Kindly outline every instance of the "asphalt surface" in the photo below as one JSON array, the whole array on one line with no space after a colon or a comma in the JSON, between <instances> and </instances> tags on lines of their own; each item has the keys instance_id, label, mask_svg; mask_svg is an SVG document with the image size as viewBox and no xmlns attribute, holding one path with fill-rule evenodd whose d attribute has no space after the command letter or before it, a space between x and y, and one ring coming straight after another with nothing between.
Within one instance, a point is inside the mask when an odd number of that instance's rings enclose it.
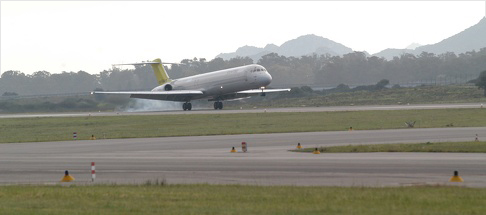
<instances>
[{"instance_id":1,"label":"asphalt surface","mask_svg":"<svg viewBox=\"0 0 486 215\"><path fill-rule=\"evenodd\" d=\"M257 108L251 109L223 110L205 109L194 109L191 111L174 110L166 111L155 111L145 112L141 111L127 112L99 112L67 113L29 114L0 114L0 118L18 118L41 117L73 117L96 116L106 116L129 115L153 115L176 114L222 114L245 113L277 112L314 112L337 111L355 111L378 110L402 110L425 109L439 109L462 108L486 108L486 104L476 103L460 103L458 104L419 104L387 105L361 106L340 106L318 107L301 107L279 108L275 108L261 109Z\"/></svg>"},{"instance_id":2,"label":"asphalt surface","mask_svg":"<svg viewBox=\"0 0 486 215\"><path fill-rule=\"evenodd\" d=\"M448 180L456 169L465 181L459 186L486 187L486 155L478 153L365 153L315 154L290 152L299 142L305 147L355 144L474 140L476 133L481 140L486 139L486 127L474 128L399 129L395 130L322 132L269 134L153 138L27 143L0 144L0 184L57 184L67 169L76 179L75 184L91 184L91 162L96 162L96 179L94 183L144 183L148 181L163 180L170 184L197 183L222 184L286 185L375 186L394 186L452 184ZM248 153L241 152L241 141L248 142ZM231 147L236 147L238 153L230 153Z\"/></svg>"}]
</instances>

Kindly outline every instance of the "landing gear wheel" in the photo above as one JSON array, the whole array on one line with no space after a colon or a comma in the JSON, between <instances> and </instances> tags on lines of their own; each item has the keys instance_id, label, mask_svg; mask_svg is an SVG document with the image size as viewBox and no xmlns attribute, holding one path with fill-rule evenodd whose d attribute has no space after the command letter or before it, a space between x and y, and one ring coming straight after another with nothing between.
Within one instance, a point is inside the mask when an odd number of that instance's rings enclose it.
<instances>
[{"instance_id":1,"label":"landing gear wheel","mask_svg":"<svg viewBox=\"0 0 486 215\"><path fill-rule=\"evenodd\" d=\"M189 110L193 109L192 108L192 104L188 102L182 104L184 105L182 106L184 111Z\"/></svg>"},{"instance_id":2,"label":"landing gear wheel","mask_svg":"<svg viewBox=\"0 0 486 215\"><path fill-rule=\"evenodd\" d=\"M223 107L223 103L221 102L214 102L214 109L222 109Z\"/></svg>"}]
</instances>

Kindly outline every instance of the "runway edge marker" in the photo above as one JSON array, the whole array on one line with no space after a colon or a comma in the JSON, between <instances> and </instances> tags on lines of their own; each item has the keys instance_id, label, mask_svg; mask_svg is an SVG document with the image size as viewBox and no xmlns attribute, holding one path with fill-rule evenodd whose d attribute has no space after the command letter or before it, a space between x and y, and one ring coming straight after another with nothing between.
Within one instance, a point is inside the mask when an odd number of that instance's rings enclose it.
<instances>
[{"instance_id":1,"label":"runway edge marker","mask_svg":"<svg viewBox=\"0 0 486 215\"><path fill-rule=\"evenodd\" d=\"M96 177L95 164L95 162L91 162L91 170L92 182L94 182Z\"/></svg>"},{"instance_id":2,"label":"runway edge marker","mask_svg":"<svg viewBox=\"0 0 486 215\"><path fill-rule=\"evenodd\" d=\"M65 174L63 178L62 177L61 182L70 182L75 180L75 178L73 176L69 175L69 174L68 170L65 170Z\"/></svg>"},{"instance_id":3,"label":"runway edge marker","mask_svg":"<svg viewBox=\"0 0 486 215\"><path fill-rule=\"evenodd\" d=\"M449 181L452 182L464 182L464 180L458 175L458 171L454 171L454 175L451 177Z\"/></svg>"}]
</instances>

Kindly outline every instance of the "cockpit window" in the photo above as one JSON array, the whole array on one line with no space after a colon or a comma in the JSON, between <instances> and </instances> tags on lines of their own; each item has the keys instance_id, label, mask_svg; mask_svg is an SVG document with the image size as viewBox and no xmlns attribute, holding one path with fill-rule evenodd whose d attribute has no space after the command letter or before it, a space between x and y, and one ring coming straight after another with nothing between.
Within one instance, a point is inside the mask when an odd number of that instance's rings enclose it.
<instances>
[{"instance_id":1,"label":"cockpit window","mask_svg":"<svg viewBox=\"0 0 486 215\"><path fill-rule=\"evenodd\" d=\"M267 71L265 68L261 68L255 67L254 69L250 70L250 72L254 72Z\"/></svg>"}]
</instances>

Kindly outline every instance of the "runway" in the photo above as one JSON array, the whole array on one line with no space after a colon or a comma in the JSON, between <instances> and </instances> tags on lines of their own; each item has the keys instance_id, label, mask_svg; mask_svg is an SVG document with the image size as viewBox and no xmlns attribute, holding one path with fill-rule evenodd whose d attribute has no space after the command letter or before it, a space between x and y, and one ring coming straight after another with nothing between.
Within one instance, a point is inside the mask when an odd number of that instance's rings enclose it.
<instances>
[{"instance_id":1,"label":"runway","mask_svg":"<svg viewBox=\"0 0 486 215\"><path fill-rule=\"evenodd\" d=\"M459 103L457 104L415 104L393 105L354 106L336 106L314 107L299 107L277 108L269 108L265 109L260 108L248 109L227 109L223 110L203 109L194 109L191 111L161 111L139 112L93 112L71 113L56 113L34 114L0 114L0 118L18 118L41 117L75 117L98 116L143 115L153 115L176 114L223 114L246 113L255 113L268 112L272 113L277 112L313 112L346 111L356 111L379 110L407 110L430 109L439 109L462 108L484 108L483 104L477 103Z\"/></svg>"},{"instance_id":2,"label":"runway","mask_svg":"<svg viewBox=\"0 0 486 215\"><path fill-rule=\"evenodd\" d=\"M69 170L79 184L91 183L91 162L96 162L96 183L143 183L149 180L164 180L171 184L198 183L221 184L287 185L372 186L394 186L452 184L447 181L456 169L465 180L461 185L475 187L486 187L486 155L478 153L365 153L315 154L290 152L299 142L305 147L354 144L451 141L473 140L476 133L482 139L486 139L486 126L477 128L446 128L324 132L238 135L125 139L30 143L0 144L0 184L55 184L62 178L64 170ZM246 153L241 152L241 141L247 141L250 150ZM236 147L239 153L230 153L231 147Z\"/></svg>"}]
</instances>

